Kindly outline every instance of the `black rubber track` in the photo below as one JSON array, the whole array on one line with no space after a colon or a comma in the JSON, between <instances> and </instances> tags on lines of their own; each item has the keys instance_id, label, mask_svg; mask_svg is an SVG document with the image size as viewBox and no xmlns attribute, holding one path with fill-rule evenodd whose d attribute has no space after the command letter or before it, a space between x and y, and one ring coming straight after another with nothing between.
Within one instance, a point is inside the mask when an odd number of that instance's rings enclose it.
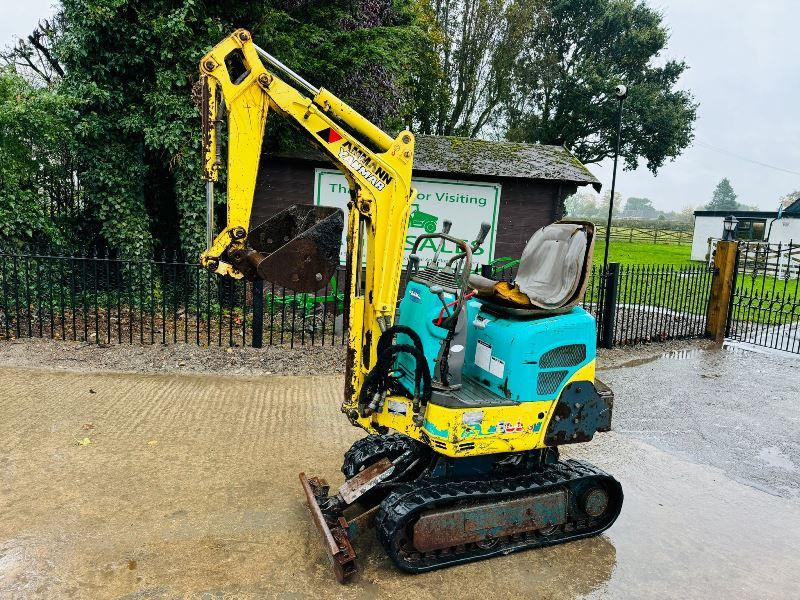
<instances>
[{"instance_id":1,"label":"black rubber track","mask_svg":"<svg viewBox=\"0 0 800 600\"><path fill-rule=\"evenodd\" d=\"M346 479L350 479L365 468L383 458L396 459L408 450L412 450L416 454L422 456L428 449L410 437L394 434L383 434L381 435L369 435L355 442L345 454L341 470Z\"/></svg>"},{"instance_id":2,"label":"black rubber track","mask_svg":"<svg viewBox=\"0 0 800 600\"><path fill-rule=\"evenodd\" d=\"M424 572L530 548L552 545L599 534L613 524L621 510L623 495L620 484L612 477L592 465L581 461L567 460L549 466L541 472L496 479L464 481L445 481L434 479L421 479L397 486L381 503L376 520L377 536L391 559L402 570L413 573ZM409 547L408 530L422 513L432 509L468 503L499 501L564 488L569 490L567 514L569 521L546 532L533 532L500 538L490 547L468 544L436 552L420 553ZM596 518L589 517L579 508L577 499L582 490L597 485L601 486L609 493L608 507L602 515Z\"/></svg>"}]
</instances>

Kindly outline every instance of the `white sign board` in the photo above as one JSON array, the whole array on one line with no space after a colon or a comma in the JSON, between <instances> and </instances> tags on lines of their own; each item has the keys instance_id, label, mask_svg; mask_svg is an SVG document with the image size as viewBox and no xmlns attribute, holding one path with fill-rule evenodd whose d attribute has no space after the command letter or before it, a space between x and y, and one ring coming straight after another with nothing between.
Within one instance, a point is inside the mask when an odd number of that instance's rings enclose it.
<instances>
[{"instance_id":1,"label":"white sign board","mask_svg":"<svg viewBox=\"0 0 800 600\"><path fill-rule=\"evenodd\" d=\"M450 220L452 224L450 235L471 242L478 234L482 221L492 225L486 240L476 253L473 260L475 264L485 264L493 260L501 188L501 184L440 179L412 178L412 186L418 191L412 207L405 248L405 258L409 255L415 241L420 234L441 231L444 219ZM337 170L315 169L314 204L341 208L346 214L349 197L349 187L343 174ZM441 240L424 240L417 252L423 264L433 256ZM439 256L443 258L456 253L456 246L448 241ZM347 229L345 224L340 259L344 264L346 247L345 239Z\"/></svg>"}]
</instances>

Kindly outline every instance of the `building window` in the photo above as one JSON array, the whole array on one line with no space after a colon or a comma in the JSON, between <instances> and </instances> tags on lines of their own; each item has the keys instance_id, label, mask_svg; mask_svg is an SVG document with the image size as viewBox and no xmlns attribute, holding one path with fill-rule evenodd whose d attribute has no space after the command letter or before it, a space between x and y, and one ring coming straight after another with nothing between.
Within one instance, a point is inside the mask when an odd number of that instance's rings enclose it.
<instances>
[{"instance_id":1,"label":"building window","mask_svg":"<svg viewBox=\"0 0 800 600\"><path fill-rule=\"evenodd\" d=\"M736 238L745 241L761 241L764 239L766 220L764 219L756 219L739 217L736 233Z\"/></svg>"}]
</instances>

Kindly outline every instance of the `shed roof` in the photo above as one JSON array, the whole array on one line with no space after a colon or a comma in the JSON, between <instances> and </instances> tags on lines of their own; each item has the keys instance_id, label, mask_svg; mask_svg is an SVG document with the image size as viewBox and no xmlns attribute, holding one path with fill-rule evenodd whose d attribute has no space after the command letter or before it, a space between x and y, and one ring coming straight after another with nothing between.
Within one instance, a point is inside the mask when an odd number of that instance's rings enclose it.
<instances>
[{"instance_id":1,"label":"shed roof","mask_svg":"<svg viewBox=\"0 0 800 600\"><path fill-rule=\"evenodd\" d=\"M778 211L760 211L738 210L697 210L693 212L695 217L719 217L723 218L730 215L734 216L738 219L769 219L778 217ZM789 207L783 210L782 215L783 218L800 218L799 204L795 209L793 204Z\"/></svg>"},{"instance_id":2,"label":"shed roof","mask_svg":"<svg viewBox=\"0 0 800 600\"><path fill-rule=\"evenodd\" d=\"M592 185L599 191L601 184L583 164L568 150L562 146L495 141L449 136L417 135L414 170L418 171L498 177L565 181L579 185ZM308 147L301 151L279 153L282 157L327 162L323 155L315 149Z\"/></svg>"},{"instance_id":3,"label":"shed roof","mask_svg":"<svg viewBox=\"0 0 800 600\"><path fill-rule=\"evenodd\" d=\"M601 184L583 164L565 147L548 145L486 140L447 136L436 136L418 135L414 168L425 171L459 173L530 179L558 180L581 184L590 184L599 189Z\"/></svg>"}]
</instances>

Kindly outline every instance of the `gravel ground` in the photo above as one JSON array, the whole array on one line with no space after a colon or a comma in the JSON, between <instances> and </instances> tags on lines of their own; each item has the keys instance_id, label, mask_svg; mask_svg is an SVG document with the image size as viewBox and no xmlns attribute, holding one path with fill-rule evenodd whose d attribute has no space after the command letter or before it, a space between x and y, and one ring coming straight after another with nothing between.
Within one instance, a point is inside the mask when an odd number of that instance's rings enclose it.
<instances>
[{"instance_id":1,"label":"gravel ground","mask_svg":"<svg viewBox=\"0 0 800 600\"><path fill-rule=\"evenodd\" d=\"M240 375L324 375L344 373L344 352L342 346L308 347L271 346L259 349L235 347L229 348L205 347L189 344L131 346L127 345L100 346L89 343L27 338L0 342L0 366L27 367L89 372L106 371L145 373L194 373Z\"/></svg>"},{"instance_id":2,"label":"gravel ground","mask_svg":"<svg viewBox=\"0 0 800 600\"><path fill-rule=\"evenodd\" d=\"M0 342L0 366L40 368L88 372L103 371L146 373L193 373L241 375L324 375L344 373L344 348L340 346L308 346L291 348L287 345L266 347L261 349L235 347L231 348L205 347L187 344L131 346L127 345L100 346L89 343L32 338ZM622 366L629 362L643 360L693 348L709 346L710 342L697 340L674 340L667 342L598 350L598 363L600 370Z\"/></svg>"},{"instance_id":3,"label":"gravel ground","mask_svg":"<svg viewBox=\"0 0 800 600\"><path fill-rule=\"evenodd\" d=\"M626 342L631 341L637 342L641 340L660 340L672 336L680 336L703 332L705 327L705 316L675 311L664 307L650 306L620 305L617 309L615 327L615 340Z\"/></svg>"}]
</instances>

